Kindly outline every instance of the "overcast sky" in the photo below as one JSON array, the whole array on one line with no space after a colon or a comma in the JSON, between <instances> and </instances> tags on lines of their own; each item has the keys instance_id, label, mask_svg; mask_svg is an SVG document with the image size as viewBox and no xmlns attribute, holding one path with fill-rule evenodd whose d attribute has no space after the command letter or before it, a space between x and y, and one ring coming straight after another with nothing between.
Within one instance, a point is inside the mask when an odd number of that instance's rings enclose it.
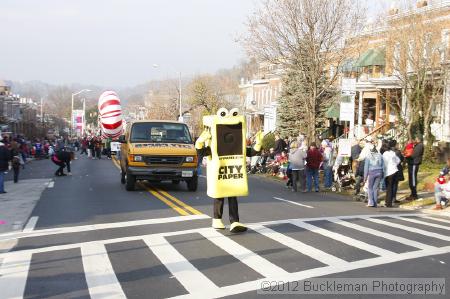
<instances>
[{"instance_id":1,"label":"overcast sky","mask_svg":"<svg viewBox=\"0 0 450 299\"><path fill-rule=\"evenodd\" d=\"M254 9L256 0L77 0L0 0L0 79L27 81L28 80L40 80L55 84L68 84L73 83L96 84L108 87L119 87L130 86L154 79L172 77L180 70L185 77L202 72L213 72L221 68L230 68L246 56L239 43L234 42L237 35L245 31L244 22ZM154 68L152 64L158 64L160 68Z\"/></svg>"}]
</instances>

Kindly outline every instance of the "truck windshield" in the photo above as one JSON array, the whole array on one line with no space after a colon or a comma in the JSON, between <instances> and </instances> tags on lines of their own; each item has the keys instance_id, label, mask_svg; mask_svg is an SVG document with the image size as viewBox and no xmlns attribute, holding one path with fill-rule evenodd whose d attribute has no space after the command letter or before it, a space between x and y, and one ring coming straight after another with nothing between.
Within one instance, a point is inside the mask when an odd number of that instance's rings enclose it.
<instances>
[{"instance_id":1,"label":"truck windshield","mask_svg":"<svg viewBox=\"0 0 450 299\"><path fill-rule=\"evenodd\" d=\"M145 142L166 143L193 143L188 129L185 124L169 123L153 123L137 123L133 124L131 131L131 135L130 140L133 143Z\"/></svg>"}]
</instances>

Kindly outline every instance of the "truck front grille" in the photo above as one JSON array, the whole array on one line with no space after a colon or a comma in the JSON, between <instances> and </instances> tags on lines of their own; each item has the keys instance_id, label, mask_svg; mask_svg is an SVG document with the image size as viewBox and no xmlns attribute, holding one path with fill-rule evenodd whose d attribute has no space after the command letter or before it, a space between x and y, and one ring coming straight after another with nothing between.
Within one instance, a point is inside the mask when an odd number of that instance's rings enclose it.
<instances>
[{"instance_id":1,"label":"truck front grille","mask_svg":"<svg viewBox=\"0 0 450 299\"><path fill-rule=\"evenodd\" d=\"M150 165L156 164L163 165L179 165L183 163L184 157L174 156L151 156L145 158L145 162Z\"/></svg>"}]
</instances>

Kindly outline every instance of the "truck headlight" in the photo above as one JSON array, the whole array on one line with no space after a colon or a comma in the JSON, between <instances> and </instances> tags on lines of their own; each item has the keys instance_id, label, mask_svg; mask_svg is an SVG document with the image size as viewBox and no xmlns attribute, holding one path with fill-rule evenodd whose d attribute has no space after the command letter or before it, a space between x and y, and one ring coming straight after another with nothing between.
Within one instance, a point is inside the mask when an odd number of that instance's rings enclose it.
<instances>
[{"instance_id":1,"label":"truck headlight","mask_svg":"<svg viewBox=\"0 0 450 299\"><path fill-rule=\"evenodd\" d=\"M186 157L186 160L184 161L189 162L193 162L194 161L194 157L190 156Z\"/></svg>"},{"instance_id":2,"label":"truck headlight","mask_svg":"<svg viewBox=\"0 0 450 299\"><path fill-rule=\"evenodd\" d=\"M134 157L134 161L136 162L140 162L143 161L142 156L135 155Z\"/></svg>"}]
</instances>

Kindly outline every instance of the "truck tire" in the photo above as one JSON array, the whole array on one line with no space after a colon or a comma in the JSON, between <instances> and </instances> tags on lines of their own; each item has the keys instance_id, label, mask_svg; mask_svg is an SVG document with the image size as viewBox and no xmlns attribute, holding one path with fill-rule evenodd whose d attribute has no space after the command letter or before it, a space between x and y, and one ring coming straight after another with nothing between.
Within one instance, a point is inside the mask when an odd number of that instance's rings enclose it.
<instances>
[{"instance_id":1,"label":"truck tire","mask_svg":"<svg viewBox=\"0 0 450 299\"><path fill-rule=\"evenodd\" d=\"M134 191L135 189L136 178L135 176L128 173L126 175L126 182L125 187L127 191Z\"/></svg>"},{"instance_id":2,"label":"truck tire","mask_svg":"<svg viewBox=\"0 0 450 299\"><path fill-rule=\"evenodd\" d=\"M197 190L198 184L198 178L199 177L195 176L191 179L186 181L187 182L187 186L189 191L194 192Z\"/></svg>"}]
</instances>

